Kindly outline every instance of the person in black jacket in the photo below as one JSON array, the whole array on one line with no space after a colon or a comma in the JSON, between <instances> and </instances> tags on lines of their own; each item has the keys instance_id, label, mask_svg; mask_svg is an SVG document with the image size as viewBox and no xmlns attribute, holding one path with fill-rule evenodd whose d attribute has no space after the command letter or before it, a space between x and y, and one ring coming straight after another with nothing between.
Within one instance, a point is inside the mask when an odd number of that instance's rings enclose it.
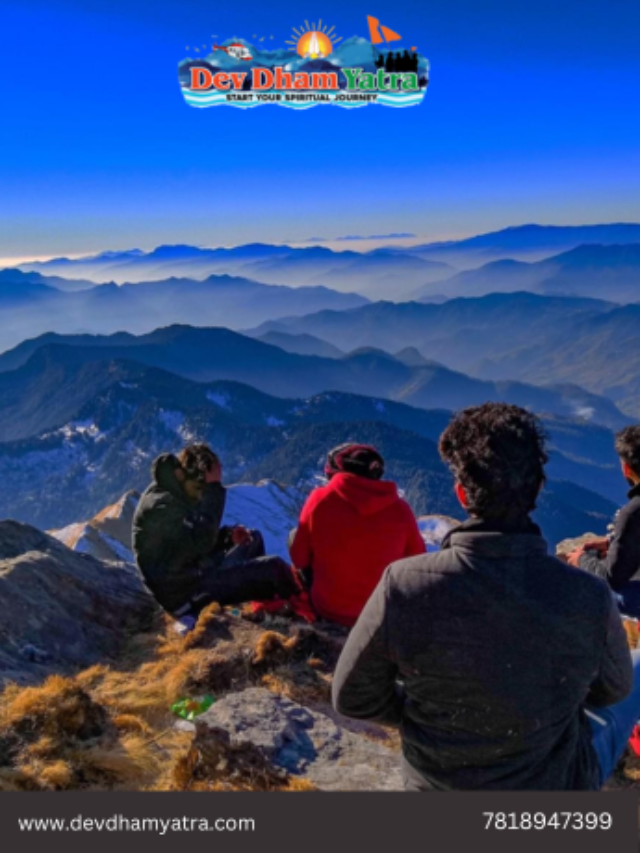
<instances>
[{"instance_id":1,"label":"person in black jacket","mask_svg":"<svg viewBox=\"0 0 640 853\"><path fill-rule=\"evenodd\" d=\"M640 472L640 426L629 426L616 435L616 450L621 460L622 472L632 489L628 492L629 503L617 513L612 537L589 542L569 555L568 563L604 578L620 597L622 610L629 615L640 616Z\"/></svg>"},{"instance_id":2,"label":"person in black jacket","mask_svg":"<svg viewBox=\"0 0 640 853\"><path fill-rule=\"evenodd\" d=\"M298 590L291 568L279 557L266 557L261 533L238 526L230 528L220 526L225 508L226 491L221 483L222 469L219 459L206 445L196 444L187 448L178 456L165 454L156 459L152 468L153 481L141 498L133 521L133 545L137 563L147 586L163 609L175 616L195 615L212 601L225 605L252 600L268 600L277 597L287 598Z\"/></svg>"},{"instance_id":3,"label":"person in black jacket","mask_svg":"<svg viewBox=\"0 0 640 853\"><path fill-rule=\"evenodd\" d=\"M337 666L333 686L334 708L348 717L378 720L401 728L405 782L407 789L516 789L563 790L599 788L613 770L640 712L639 655L632 661L618 611L605 582L549 556L539 529L529 518L545 479L545 439L536 416L510 404L488 404L458 413L442 436L439 451L454 473L456 496L471 518L449 533L440 552L399 561L387 570L350 635Z\"/></svg>"}]
</instances>

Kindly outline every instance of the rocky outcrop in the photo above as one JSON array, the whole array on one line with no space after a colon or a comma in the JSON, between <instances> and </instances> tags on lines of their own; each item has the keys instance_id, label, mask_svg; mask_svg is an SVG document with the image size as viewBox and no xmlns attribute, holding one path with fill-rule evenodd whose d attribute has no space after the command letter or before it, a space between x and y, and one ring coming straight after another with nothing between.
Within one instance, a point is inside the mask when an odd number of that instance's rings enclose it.
<instances>
[{"instance_id":1,"label":"rocky outcrop","mask_svg":"<svg viewBox=\"0 0 640 853\"><path fill-rule=\"evenodd\" d=\"M132 528L133 518L140 496L138 492L128 491L117 502L105 508L90 521L76 523L55 531L51 531L51 535L76 552L88 554L98 559L113 562L134 562L132 550Z\"/></svg>"},{"instance_id":2,"label":"rocky outcrop","mask_svg":"<svg viewBox=\"0 0 640 853\"><path fill-rule=\"evenodd\" d=\"M0 529L0 685L12 680L20 684L35 683L51 673L69 673L96 663L108 663L131 635L147 623L155 611L155 606L136 571L125 563L103 562L89 555L72 551L52 537L30 526L11 521L2 521Z\"/></svg>"},{"instance_id":3,"label":"rocky outcrop","mask_svg":"<svg viewBox=\"0 0 640 853\"><path fill-rule=\"evenodd\" d=\"M369 726L361 732L356 732L352 723L299 704L263 688L249 688L240 692L228 694L197 720L194 748L209 774L223 758L227 765L233 761L233 755L251 752L255 763L264 761L273 768L273 772L304 779L320 790L333 791L384 791L403 790L399 754L371 736L384 737L384 732Z\"/></svg>"}]
</instances>

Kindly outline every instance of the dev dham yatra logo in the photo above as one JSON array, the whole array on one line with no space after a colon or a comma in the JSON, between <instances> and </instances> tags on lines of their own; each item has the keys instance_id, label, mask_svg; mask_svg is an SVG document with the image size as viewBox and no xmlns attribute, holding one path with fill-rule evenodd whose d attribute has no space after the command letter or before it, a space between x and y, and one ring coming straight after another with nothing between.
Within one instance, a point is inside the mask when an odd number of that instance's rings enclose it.
<instances>
[{"instance_id":1,"label":"dev dham yatra logo","mask_svg":"<svg viewBox=\"0 0 640 853\"><path fill-rule=\"evenodd\" d=\"M258 44L236 37L211 45L210 52L201 59L188 58L179 63L179 81L185 101L191 106L200 108L225 105L242 108L271 104L298 109L327 104L350 108L376 104L393 107L418 106L425 97L429 81L429 62L415 47L383 49L386 44L403 40L399 34L384 26L376 18L368 17L370 40L356 36L345 40L336 35L335 27L327 28L321 21L295 28L284 49L269 50L261 46L267 37L254 36ZM210 50L208 45L186 49L193 53Z\"/></svg>"}]
</instances>

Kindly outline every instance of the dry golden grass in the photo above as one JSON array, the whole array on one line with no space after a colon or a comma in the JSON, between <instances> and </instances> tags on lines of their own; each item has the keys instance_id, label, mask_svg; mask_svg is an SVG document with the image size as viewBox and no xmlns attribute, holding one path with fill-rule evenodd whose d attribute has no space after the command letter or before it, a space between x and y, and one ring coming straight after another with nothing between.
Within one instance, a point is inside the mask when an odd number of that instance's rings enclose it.
<instances>
[{"instance_id":1,"label":"dry golden grass","mask_svg":"<svg viewBox=\"0 0 640 853\"><path fill-rule=\"evenodd\" d=\"M152 736L153 730L147 722L138 716L131 714L118 714L113 719L113 723L119 731L137 733L148 737Z\"/></svg>"},{"instance_id":2,"label":"dry golden grass","mask_svg":"<svg viewBox=\"0 0 640 853\"><path fill-rule=\"evenodd\" d=\"M286 637L279 633L272 631L266 631L261 636L256 645L252 661L255 666L260 666L266 663L275 662L284 662L291 658L291 653L295 648L297 641L296 637Z\"/></svg>"},{"instance_id":3,"label":"dry golden grass","mask_svg":"<svg viewBox=\"0 0 640 853\"><path fill-rule=\"evenodd\" d=\"M74 771L72 766L68 761L56 760L46 765L40 770L39 775L41 783L54 790L63 790L71 786L74 778Z\"/></svg>"},{"instance_id":4,"label":"dry golden grass","mask_svg":"<svg viewBox=\"0 0 640 853\"><path fill-rule=\"evenodd\" d=\"M170 705L180 699L210 693L217 697L258 684L301 704L330 711L331 675L340 650L341 638L292 624L286 632L265 631L248 612L233 618L215 604L202 613L196 629L184 639L174 632L169 620L159 620L152 630L132 638L116 667L94 666L71 678L52 676L39 686L23 688L10 684L0 696L0 791L123 790L175 790L186 791L265 790L298 791L313 790L313 785L272 768L256 749L235 749L209 738L204 749L191 733L177 729ZM640 788L640 760L629 755L607 788ZM386 745L399 747L399 733L388 731Z\"/></svg>"},{"instance_id":5,"label":"dry golden grass","mask_svg":"<svg viewBox=\"0 0 640 853\"><path fill-rule=\"evenodd\" d=\"M0 790L127 789L150 790L309 790L307 782L285 777L255 755L237 755L232 763L198 764L192 734L178 730L170 706L181 698L209 693L217 697L258 683L300 702L314 704L329 701L331 667L337 654L334 641L292 626L291 635L264 630L252 619L228 615L216 604L202 612L195 630L184 639L174 632L172 623L163 617L152 630L131 639L117 666L94 666L71 678L53 676L37 687L7 686L0 697Z\"/></svg>"},{"instance_id":6,"label":"dry golden grass","mask_svg":"<svg viewBox=\"0 0 640 853\"><path fill-rule=\"evenodd\" d=\"M0 752L5 758L0 777L4 786L16 790L57 790L89 787L108 788L144 783L159 772L159 759L140 734L122 733L115 724L108 708L93 697L78 680L53 675L40 686L21 690L11 687L6 690L0 704Z\"/></svg>"}]
</instances>

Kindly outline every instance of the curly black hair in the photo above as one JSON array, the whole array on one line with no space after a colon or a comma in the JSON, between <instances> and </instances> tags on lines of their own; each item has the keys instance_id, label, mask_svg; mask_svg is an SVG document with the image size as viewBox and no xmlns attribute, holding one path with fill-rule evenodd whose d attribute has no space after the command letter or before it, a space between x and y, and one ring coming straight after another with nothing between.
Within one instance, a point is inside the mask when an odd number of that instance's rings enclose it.
<instances>
[{"instance_id":1,"label":"curly black hair","mask_svg":"<svg viewBox=\"0 0 640 853\"><path fill-rule=\"evenodd\" d=\"M184 448L178 455L178 459L182 468L189 477L204 480L207 472L216 465L220 464L219 458L209 446L203 443L195 443Z\"/></svg>"},{"instance_id":2,"label":"curly black hair","mask_svg":"<svg viewBox=\"0 0 640 853\"><path fill-rule=\"evenodd\" d=\"M615 448L617 453L622 460L628 464L636 476L640 476L640 425L630 426L622 430L616 435Z\"/></svg>"},{"instance_id":3,"label":"curly black hair","mask_svg":"<svg viewBox=\"0 0 640 853\"><path fill-rule=\"evenodd\" d=\"M471 515L487 520L510 520L525 517L535 509L539 492L546 479L544 469L548 459L546 451L546 436L540 420L533 414L517 406L503 403L488 403L481 406L468 408L455 415L441 437L439 447L441 457L449 466L455 478L465 489L468 502L467 509Z\"/></svg>"}]
</instances>

